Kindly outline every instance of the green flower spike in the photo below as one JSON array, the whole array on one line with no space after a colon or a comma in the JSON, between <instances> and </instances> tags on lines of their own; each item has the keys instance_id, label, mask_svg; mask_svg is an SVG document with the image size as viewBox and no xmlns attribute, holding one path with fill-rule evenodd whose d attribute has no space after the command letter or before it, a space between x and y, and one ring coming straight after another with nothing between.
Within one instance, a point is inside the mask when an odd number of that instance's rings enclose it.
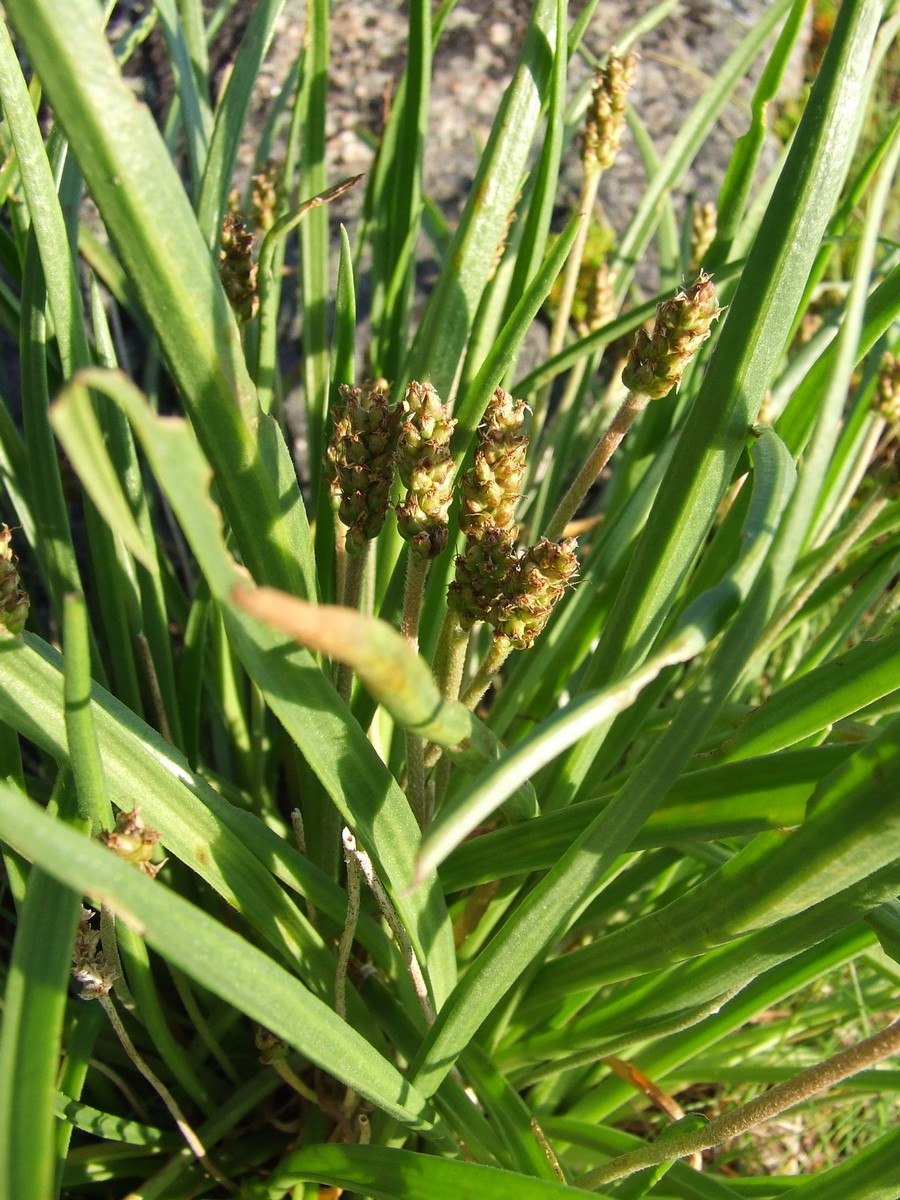
<instances>
[{"instance_id":1,"label":"green flower spike","mask_svg":"<svg viewBox=\"0 0 900 1200\"><path fill-rule=\"evenodd\" d=\"M693 286L679 292L675 297L658 305L656 321L652 333L638 329L622 373L622 380L629 391L651 399L662 398L678 385L686 367L701 345L710 335L711 322L721 314L711 277L702 272Z\"/></svg>"},{"instance_id":2,"label":"green flower spike","mask_svg":"<svg viewBox=\"0 0 900 1200\"><path fill-rule=\"evenodd\" d=\"M715 203L707 201L695 207L692 215L690 260L692 272L698 271L705 257L715 238L717 230L718 211Z\"/></svg>"},{"instance_id":3,"label":"green flower spike","mask_svg":"<svg viewBox=\"0 0 900 1200\"><path fill-rule=\"evenodd\" d=\"M590 104L587 111L582 139L582 159L586 173L597 172L609 169L615 163L625 123L626 97L633 83L636 71L637 57L631 51L623 57L611 52L606 65L597 72Z\"/></svg>"},{"instance_id":4,"label":"green flower spike","mask_svg":"<svg viewBox=\"0 0 900 1200\"><path fill-rule=\"evenodd\" d=\"M18 560L11 548L12 534L8 526L4 524L0 533L0 626L16 636L21 633L27 620L30 606L29 595L22 589L17 564Z\"/></svg>"},{"instance_id":5,"label":"green flower spike","mask_svg":"<svg viewBox=\"0 0 900 1200\"><path fill-rule=\"evenodd\" d=\"M386 516L394 474L394 457L397 440L397 411L390 406L387 390L379 383L361 387L340 385L340 403L333 405L334 433L326 454L326 473L341 521L347 528L345 545L348 554L358 555L381 530Z\"/></svg>"},{"instance_id":6,"label":"green flower spike","mask_svg":"<svg viewBox=\"0 0 900 1200\"><path fill-rule=\"evenodd\" d=\"M252 193L251 202L254 227L265 234L275 223L284 186L284 166L270 159L264 164L258 167L257 173L252 176Z\"/></svg>"},{"instance_id":7,"label":"green flower spike","mask_svg":"<svg viewBox=\"0 0 900 1200\"><path fill-rule=\"evenodd\" d=\"M397 462L400 478L408 490L405 501L396 508L399 533L409 542L413 553L426 560L436 557L445 549L448 538L448 514L453 492L454 462L449 450L450 439L456 423L432 386L412 381L402 406L397 451Z\"/></svg>"}]
</instances>

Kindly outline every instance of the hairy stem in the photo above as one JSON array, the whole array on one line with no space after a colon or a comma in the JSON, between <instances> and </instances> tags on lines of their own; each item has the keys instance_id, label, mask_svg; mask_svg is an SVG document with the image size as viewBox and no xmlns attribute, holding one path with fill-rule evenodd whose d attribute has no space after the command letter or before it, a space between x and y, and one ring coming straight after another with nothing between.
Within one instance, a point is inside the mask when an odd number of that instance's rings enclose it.
<instances>
[{"instance_id":1,"label":"hairy stem","mask_svg":"<svg viewBox=\"0 0 900 1200\"><path fill-rule=\"evenodd\" d=\"M473 678L461 694L460 701L472 711L488 689L496 675L511 652L512 646L506 637L494 637L489 649Z\"/></svg>"},{"instance_id":2,"label":"hairy stem","mask_svg":"<svg viewBox=\"0 0 900 1200\"><path fill-rule=\"evenodd\" d=\"M96 997L104 1010L125 1052L140 1073L157 1093L171 1115L191 1151L204 1166L212 1177L231 1194L236 1194L238 1190L218 1169L208 1156L204 1146L184 1116L177 1102L168 1089L145 1062L132 1042L121 1021L112 1000L107 996Z\"/></svg>"},{"instance_id":3,"label":"hairy stem","mask_svg":"<svg viewBox=\"0 0 900 1200\"><path fill-rule=\"evenodd\" d=\"M549 340L548 357L552 357L563 348L570 319L590 225L589 219L583 219L567 259L561 282L561 293ZM594 169L586 172L577 209L583 214L591 214L595 204L602 171ZM532 438L537 437L544 422L552 384L547 384L536 397L533 405Z\"/></svg>"},{"instance_id":4,"label":"hairy stem","mask_svg":"<svg viewBox=\"0 0 900 1200\"><path fill-rule=\"evenodd\" d=\"M900 1020L873 1036L780 1084L774 1086L762 1095L709 1122L702 1130L668 1139L661 1143L622 1155L605 1165L580 1177L575 1184L585 1190L594 1190L650 1166L682 1158L697 1151L708 1149L732 1139L763 1122L771 1120L817 1093L870 1067L900 1050Z\"/></svg>"},{"instance_id":5,"label":"hairy stem","mask_svg":"<svg viewBox=\"0 0 900 1200\"><path fill-rule=\"evenodd\" d=\"M366 543L364 550L359 554L347 555L343 597L343 606L359 610L368 552L369 543ZM336 688L344 700L349 700L352 682L352 669L342 661L337 667L335 679Z\"/></svg>"},{"instance_id":6,"label":"hairy stem","mask_svg":"<svg viewBox=\"0 0 900 1200\"><path fill-rule=\"evenodd\" d=\"M580 506L594 482L626 435L633 422L649 401L648 396L630 391L606 432L588 458L558 506L544 532L544 536L550 541L558 541L563 535L567 525Z\"/></svg>"}]
</instances>

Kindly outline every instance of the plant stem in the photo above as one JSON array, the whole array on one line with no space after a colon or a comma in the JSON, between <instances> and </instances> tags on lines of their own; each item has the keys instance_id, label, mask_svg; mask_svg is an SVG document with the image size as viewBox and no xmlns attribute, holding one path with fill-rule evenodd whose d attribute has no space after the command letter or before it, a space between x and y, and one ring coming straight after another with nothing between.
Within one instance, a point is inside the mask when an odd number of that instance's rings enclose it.
<instances>
[{"instance_id":1,"label":"plant stem","mask_svg":"<svg viewBox=\"0 0 900 1200\"><path fill-rule=\"evenodd\" d=\"M356 932L360 907L360 869L355 855L356 847L355 839L349 829L343 828L342 835L347 882L347 910L345 923L338 949L338 956L335 976L334 1005L336 1014L346 1021L346 976L352 947Z\"/></svg>"},{"instance_id":2,"label":"plant stem","mask_svg":"<svg viewBox=\"0 0 900 1200\"><path fill-rule=\"evenodd\" d=\"M162 737L171 744L175 744L172 733L161 690L156 669L148 639L141 630L136 635L140 656L145 669L147 681L151 696L151 700L157 719L157 726Z\"/></svg>"},{"instance_id":3,"label":"plant stem","mask_svg":"<svg viewBox=\"0 0 900 1200\"><path fill-rule=\"evenodd\" d=\"M431 561L414 553L408 553L403 611L401 621L401 633L414 651L418 651L418 629L424 589Z\"/></svg>"},{"instance_id":4,"label":"plant stem","mask_svg":"<svg viewBox=\"0 0 900 1200\"><path fill-rule=\"evenodd\" d=\"M469 631L462 629L455 611L448 609L441 627L434 659L434 670L435 680L443 696L449 700L458 699L469 639Z\"/></svg>"},{"instance_id":5,"label":"plant stem","mask_svg":"<svg viewBox=\"0 0 900 1200\"><path fill-rule=\"evenodd\" d=\"M494 678L511 652L512 646L508 639L504 637L493 637L490 647L475 675L460 696L460 701L472 711L490 686Z\"/></svg>"},{"instance_id":6,"label":"plant stem","mask_svg":"<svg viewBox=\"0 0 900 1200\"><path fill-rule=\"evenodd\" d=\"M761 1123L772 1119L819 1092L870 1067L900 1050L900 1020L873 1036L780 1084L774 1086L762 1095L714 1119L700 1131L672 1137L660 1143L620 1156L604 1166L587 1173L575 1181L577 1187L591 1191L648 1167L682 1158L695 1152L711 1148L731 1139Z\"/></svg>"},{"instance_id":7,"label":"plant stem","mask_svg":"<svg viewBox=\"0 0 900 1200\"><path fill-rule=\"evenodd\" d=\"M358 846L349 830L344 830L344 849L354 858L359 870L373 894L377 903L391 930L403 956L421 1008L428 1025L433 1024L435 1017L424 975L408 936L392 903L376 872L368 854Z\"/></svg>"},{"instance_id":8,"label":"plant stem","mask_svg":"<svg viewBox=\"0 0 900 1200\"><path fill-rule=\"evenodd\" d=\"M625 436L634 420L649 402L649 397L641 393L629 392L609 427L588 458L559 504L543 535L550 541L557 541L563 536L565 528L578 509L597 477Z\"/></svg>"},{"instance_id":9,"label":"plant stem","mask_svg":"<svg viewBox=\"0 0 900 1200\"><path fill-rule=\"evenodd\" d=\"M589 219L583 219L567 259L562 278L560 299L551 331L547 355L551 358L563 348L570 319L590 225ZM602 171L595 169L586 172L578 205L579 210L585 217L592 212L595 204ZM548 383L536 396L532 411L532 437L536 438L539 434L545 419L552 383Z\"/></svg>"},{"instance_id":10,"label":"plant stem","mask_svg":"<svg viewBox=\"0 0 900 1200\"><path fill-rule=\"evenodd\" d=\"M366 542L364 550L360 553L346 556L346 567L343 594L343 606L359 610L362 588L370 543ZM338 665L335 677L336 688L345 701L349 701L352 682L352 668L342 661Z\"/></svg>"},{"instance_id":11,"label":"plant stem","mask_svg":"<svg viewBox=\"0 0 900 1200\"><path fill-rule=\"evenodd\" d=\"M418 735L407 730L405 734L406 756L406 795L420 828L424 829L427 823L426 816L425 755L424 740Z\"/></svg>"},{"instance_id":12,"label":"plant stem","mask_svg":"<svg viewBox=\"0 0 900 1200\"><path fill-rule=\"evenodd\" d=\"M409 553L408 558L403 611L401 621L401 632L413 651L418 651L418 629L424 588L431 561L415 553ZM426 825L424 742L418 734L407 731L405 735L407 767L407 779L406 790L407 798L421 829Z\"/></svg>"},{"instance_id":13,"label":"plant stem","mask_svg":"<svg viewBox=\"0 0 900 1200\"><path fill-rule=\"evenodd\" d=\"M346 534L347 528L340 520L339 516L335 513L335 595L337 602L342 602L346 588L346 577L348 556L346 550Z\"/></svg>"},{"instance_id":14,"label":"plant stem","mask_svg":"<svg viewBox=\"0 0 900 1200\"><path fill-rule=\"evenodd\" d=\"M97 996L125 1052L140 1073L157 1093L171 1115L189 1148L194 1155L204 1166L211 1176L231 1194L236 1194L238 1190L218 1169L208 1156L204 1146L195 1132L185 1118L177 1102L168 1089L149 1067L134 1046L119 1017L113 1002L108 996Z\"/></svg>"}]
</instances>

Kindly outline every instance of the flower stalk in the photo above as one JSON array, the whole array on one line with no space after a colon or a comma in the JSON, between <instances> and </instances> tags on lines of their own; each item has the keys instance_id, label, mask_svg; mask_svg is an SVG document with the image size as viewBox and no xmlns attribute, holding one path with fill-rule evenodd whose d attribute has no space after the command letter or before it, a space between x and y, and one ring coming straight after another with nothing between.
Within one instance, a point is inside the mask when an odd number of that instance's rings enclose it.
<instances>
[{"instance_id":1,"label":"flower stalk","mask_svg":"<svg viewBox=\"0 0 900 1200\"><path fill-rule=\"evenodd\" d=\"M544 532L546 538L554 542L561 537L595 481L625 436L637 416L650 401L664 397L677 387L688 364L711 333L711 325L721 312L711 277L702 272L694 284L658 306L656 319L652 332L642 328L637 331L622 373L622 380L629 392L608 429L589 456L558 506Z\"/></svg>"},{"instance_id":2,"label":"flower stalk","mask_svg":"<svg viewBox=\"0 0 900 1200\"><path fill-rule=\"evenodd\" d=\"M597 72L582 134L582 149L583 181L577 209L585 216L571 250L562 276L559 302L551 330L547 357L552 357L563 349L568 329L590 228L589 216L595 209L602 173L613 166L618 154L625 123L626 97L633 84L636 72L637 57L632 51L623 56L611 52L606 65ZM533 429L536 435L543 426L550 393L550 385L541 390L534 403Z\"/></svg>"}]
</instances>

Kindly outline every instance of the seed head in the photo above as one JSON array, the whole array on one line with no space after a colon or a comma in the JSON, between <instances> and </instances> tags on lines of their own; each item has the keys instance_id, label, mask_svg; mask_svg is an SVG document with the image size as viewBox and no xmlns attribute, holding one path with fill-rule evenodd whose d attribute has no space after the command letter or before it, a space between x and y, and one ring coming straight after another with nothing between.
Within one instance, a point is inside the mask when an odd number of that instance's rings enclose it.
<instances>
[{"instance_id":1,"label":"seed head","mask_svg":"<svg viewBox=\"0 0 900 1200\"><path fill-rule=\"evenodd\" d=\"M651 334L640 328L636 334L622 373L622 381L630 391L655 399L665 397L681 380L684 370L702 344L710 335L711 322L721 314L711 277L702 272L693 286L679 292L675 297L658 305L656 320Z\"/></svg>"},{"instance_id":2,"label":"seed head","mask_svg":"<svg viewBox=\"0 0 900 1200\"><path fill-rule=\"evenodd\" d=\"M690 268L692 273L699 270L705 256L715 238L717 230L717 206L712 202L705 202L693 208L691 232Z\"/></svg>"},{"instance_id":3,"label":"seed head","mask_svg":"<svg viewBox=\"0 0 900 1200\"><path fill-rule=\"evenodd\" d=\"M72 976L83 986L79 997L88 1000L106 997L114 987L118 977L117 968L100 947L100 933L90 925L95 913L90 909L82 907L73 950Z\"/></svg>"},{"instance_id":4,"label":"seed head","mask_svg":"<svg viewBox=\"0 0 900 1200\"><path fill-rule=\"evenodd\" d=\"M491 620L495 628L495 638L508 640L513 649L529 649L545 626L555 605L559 601L578 565L575 553L575 539L569 538L557 543L542 539L538 544L527 549L518 561L516 570L509 578L502 598L495 607Z\"/></svg>"},{"instance_id":5,"label":"seed head","mask_svg":"<svg viewBox=\"0 0 900 1200\"><path fill-rule=\"evenodd\" d=\"M463 629L470 629L475 622L492 620L510 577L517 570L517 559L513 540L509 533L492 525L483 531L479 538L467 537L465 551L456 558L456 575L448 590L448 607L456 612Z\"/></svg>"},{"instance_id":6,"label":"seed head","mask_svg":"<svg viewBox=\"0 0 900 1200\"><path fill-rule=\"evenodd\" d=\"M391 407L386 389L379 383L361 387L341 385L339 402L333 406L334 432L326 452L325 473L341 520L347 527L345 544L348 554L360 554L368 541L377 536L385 520L394 474L394 458L398 430L397 411Z\"/></svg>"},{"instance_id":7,"label":"seed head","mask_svg":"<svg viewBox=\"0 0 900 1200\"><path fill-rule=\"evenodd\" d=\"M606 66L597 71L590 105L587 111L582 138L582 159L585 171L589 173L609 169L616 160L625 123L626 97L633 83L636 71L637 56L630 52L624 56L610 53Z\"/></svg>"},{"instance_id":8,"label":"seed head","mask_svg":"<svg viewBox=\"0 0 900 1200\"><path fill-rule=\"evenodd\" d=\"M165 863L152 863L152 856L161 836L155 829L146 825L140 816L138 808L127 811L120 811L117 816L115 828L110 832L102 832L98 839L121 858L137 867L143 873L154 879Z\"/></svg>"},{"instance_id":9,"label":"seed head","mask_svg":"<svg viewBox=\"0 0 900 1200\"><path fill-rule=\"evenodd\" d=\"M219 275L238 322L245 323L252 319L258 311L257 280L257 266L252 260L253 237L238 213L230 212L225 215L220 240L219 263Z\"/></svg>"},{"instance_id":10,"label":"seed head","mask_svg":"<svg viewBox=\"0 0 900 1200\"><path fill-rule=\"evenodd\" d=\"M613 320L617 311L614 289L616 274L604 260L591 273L588 283L585 300L585 310L583 319L578 323L578 331L581 336L585 336Z\"/></svg>"},{"instance_id":11,"label":"seed head","mask_svg":"<svg viewBox=\"0 0 900 1200\"><path fill-rule=\"evenodd\" d=\"M253 223L255 228L262 232L266 232L275 224L283 186L284 166L271 159L262 165L252 177L252 194L251 199Z\"/></svg>"},{"instance_id":12,"label":"seed head","mask_svg":"<svg viewBox=\"0 0 900 1200\"><path fill-rule=\"evenodd\" d=\"M432 386L412 381L401 408L397 453L398 473L408 492L404 502L397 506L398 529L416 554L428 560L443 552L448 540L448 514L453 492L454 462L449 450L450 439L456 423Z\"/></svg>"},{"instance_id":13,"label":"seed head","mask_svg":"<svg viewBox=\"0 0 900 1200\"><path fill-rule=\"evenodd\" d=\"M497 528L506 532L510 537L514 536L514 514L524 474L528 437L522 433L526 408L523 401L514 399L499 387L491 399L478 432L479 440L472 468L464 474L461 483L462 502L459 513L459 526L468 537L478 539L490 528Z\"/></svg>"}]
</instances>

